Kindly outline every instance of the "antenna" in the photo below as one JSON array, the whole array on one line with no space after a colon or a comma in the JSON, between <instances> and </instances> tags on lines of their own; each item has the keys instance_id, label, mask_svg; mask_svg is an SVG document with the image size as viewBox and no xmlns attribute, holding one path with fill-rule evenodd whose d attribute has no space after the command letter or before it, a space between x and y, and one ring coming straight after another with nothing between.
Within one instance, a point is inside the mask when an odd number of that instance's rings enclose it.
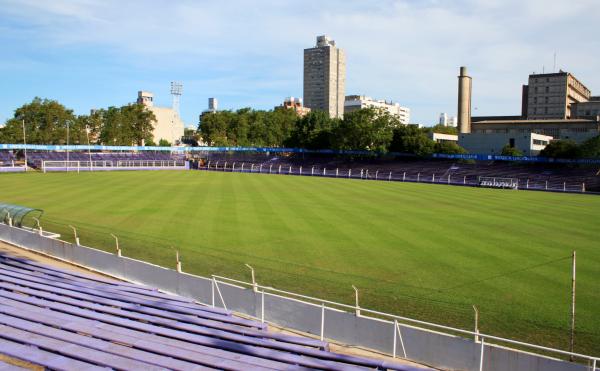
<instances>
[{"instance_id":1,"label":"antenna","mask_svg":"<svg viewBox=\"0 0 600 371\"><path fill-rule=\"evenodd\" d=\"M182 94L182 90L183 86L182 83L172 81L171 84L171 93L173 101L172 106L173 110L178 114L179 114L179 108L180 98Z\"/></svg>"},{"instance_id":2,"label":"antenna","mask_svg":"<svg viewBox=\"0 0 600 371\"><path fill-rule=\"evenodd\" d=\"M554 59L553 72L556 72L556 66L557 54L558 53L554 52Z\"/></svg>"}]
</instances>

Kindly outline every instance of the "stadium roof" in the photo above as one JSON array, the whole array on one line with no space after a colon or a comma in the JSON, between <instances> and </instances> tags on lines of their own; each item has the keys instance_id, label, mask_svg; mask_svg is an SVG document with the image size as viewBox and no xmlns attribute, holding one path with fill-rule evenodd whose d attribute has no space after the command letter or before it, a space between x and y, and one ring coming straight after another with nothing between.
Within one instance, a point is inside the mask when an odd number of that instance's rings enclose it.
<instances>
[{"instance_id":1,"label":"stadium roof","mask_svg":"<svg viewBox=\"0 0 600 371\"><path fill-rule=\"evenodd\" d=\"M374 369L412 370L416 368L383 361L334 353L328 350L328 343L314 339L267 331L267 325L257 321L235 317L228 311L201 305L182 297L168 295L148 287L60 269L0 252L0 353L10 358L53 369L142 369L146 370L163 369L189 370L222 369L234 370L299 369L347 370Z\"/></svg>"}]
</instances>

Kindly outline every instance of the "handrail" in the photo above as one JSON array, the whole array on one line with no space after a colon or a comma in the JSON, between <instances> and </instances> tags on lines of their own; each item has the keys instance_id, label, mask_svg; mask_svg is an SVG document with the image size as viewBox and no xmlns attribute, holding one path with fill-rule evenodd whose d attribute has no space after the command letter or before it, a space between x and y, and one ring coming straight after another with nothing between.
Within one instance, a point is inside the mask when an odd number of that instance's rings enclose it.
<instances>
[{"instance_id":1,"label":"handrail","mask_svg":"<svg viewBox=\"0 0 600 371\"><path fill-rule=\"evenodd\" d=\"M354 311L360 309L361 312L366 312L377 315L387 317L394 320L398 320L459 333L466 335L478 336L482 339L489 339L539 350L586 359L592 361L600 361L600 357L596 357L562 350L524 342L516 340L508 339L497 336L452 327L410 318L387 313L355 306L309 296L278 289L268 286L261 285L256 282L255 286L251 283L216 275L212 275L213 278L242 284L259 289L284 294L317 302L323 304L329 304L344 308L352 309Z\"/></svg>"}]
</instances>

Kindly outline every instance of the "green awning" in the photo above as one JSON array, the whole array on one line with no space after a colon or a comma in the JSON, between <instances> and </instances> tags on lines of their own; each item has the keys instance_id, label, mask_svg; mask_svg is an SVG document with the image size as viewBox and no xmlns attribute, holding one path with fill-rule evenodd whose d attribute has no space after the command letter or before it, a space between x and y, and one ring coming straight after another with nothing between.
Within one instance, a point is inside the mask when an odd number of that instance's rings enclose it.
<instances>
[{"instance_id":1,"label":"green awning","mask_svg":"<svg viewBox=\"0 0 600 371\"><path fill-rule=\"evenodd\" d=\"M40 218L43 214L43 210L31 208L23 206L4 203L0 202L0 221L7 223L9 216L12 220L12 225L18 227L28 226L31 227L35 227L36 225L34 218Z\"/></svg>"}]
</instances>

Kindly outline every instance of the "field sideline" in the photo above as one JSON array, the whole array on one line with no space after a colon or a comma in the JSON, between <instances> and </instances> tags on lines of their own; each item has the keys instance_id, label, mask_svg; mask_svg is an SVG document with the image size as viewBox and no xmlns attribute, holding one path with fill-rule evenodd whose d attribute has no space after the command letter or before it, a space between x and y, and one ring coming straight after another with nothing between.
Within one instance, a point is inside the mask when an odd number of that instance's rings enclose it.
<instances>
[{"instance_id":1,"label":"field sideline","mask_svg":"<svg viewBox=\"0 0 600 371\"><path fill-rule=\"evenodd\" d=\"M78 227L82 244L111 250L113 242L109 232L118 235L125 255L173 267L174 254L169 245L181 250L184 271L205 275L217 274L250 280L244 262L254 266L260 283L311 295L349 303L353 302L352 283L361 289L361 306L469 329L473 328L473 303L480 309L480 331L564 349L568 349L570 304L571 252L577 249L577 330L575 351L600 356L600 237L600 197L596 196L456 187L437 185L269 175L188 171L184 172L140 172L24 174L0 174L0 201L45 209L42 226L72 238L68 223Z\"/></svg>"}]
</instances>

